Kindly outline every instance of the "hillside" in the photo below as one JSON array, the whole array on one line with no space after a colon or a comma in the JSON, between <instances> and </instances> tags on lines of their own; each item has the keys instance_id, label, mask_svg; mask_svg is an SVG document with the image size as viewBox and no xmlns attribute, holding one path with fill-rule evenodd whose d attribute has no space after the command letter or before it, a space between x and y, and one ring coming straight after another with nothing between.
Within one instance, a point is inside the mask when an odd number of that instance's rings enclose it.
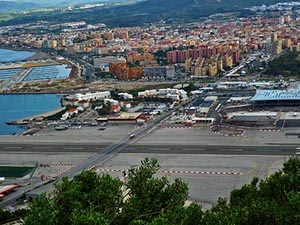
<instances>
[{"instance_id":1,"label":"hillside","mask_svg":"<svg viewBox=\"0 0 300 225\"><path fill-rule=\"evenodd\" d=\"M39 5L46 7L51 6L57 6L74 5L92 3L104 3L119 2L124 1L126 2L128 0L50 0L52 1L46 0L39 0ZM15 2L23 2L32 3L36 3L36 0L15 0Z\"/></svg>"},{"instance_id":2,"label":"hillside","mask_svg":"<svg viewBox=\"0 0 300 225\"><path fill-rule=\"evenodd\" d=\"M39 7L39 5L35 3L20 2L6 1L0 1L0 12L12 11L19 10L29 9Z\"/></svg>"},{"instance_id":3,"label":"hillside","mask_svg":"<svg viewBox=\"0 0 300 225\"><path fill-rule=\"evenodd\" d=\"M65 6L68 5L76 5L90 3L107 3L127 1L128 0L50 0L52 1L46 0L41 0L37 2L36 0L18 0L12 1L4 0L0 0L0 10L1 12L12 11L23 10L39 8L44 7Z\"/></svg>"},{"instance_id":4,"label":"hillside","mask_svg":"<svg viewBox=\"0 0 300 225\"><path fill-rule=\"evenodd\" d=\"M293 0L233 0L147 0L134 4L104 8L95 8L86 10L63 12L59 11L52 13L39 14L35 13L29 14L28 16L8 21L4 24L15 24L27 22L33 22L39 20L46 20L54 22L65 22L82 20L83 17L89 23L98 23L100 22L105 23L110 26L133 26L156 21L165 20L169 22L183 22L199 20L199 18L207 16L216 13L231 12L235 12L243 10L246 7L265 4L273 4L281 2L295 1Z\"/></svg>"}]
</instances>

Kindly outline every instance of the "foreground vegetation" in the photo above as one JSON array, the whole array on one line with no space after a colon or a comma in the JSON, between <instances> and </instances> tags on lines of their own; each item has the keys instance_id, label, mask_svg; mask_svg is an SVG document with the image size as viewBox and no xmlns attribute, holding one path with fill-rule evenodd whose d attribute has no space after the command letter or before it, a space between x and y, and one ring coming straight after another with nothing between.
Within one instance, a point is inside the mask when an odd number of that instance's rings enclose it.
<instances>
[{"instance_id":1,"label":"foreground vegetation","mask_svg":"<svg viewBox=\"0 0 300 225\"><path fill-rule=\"evenodd\" d=\"M25 217L25 225L38 225L42 224L55 225L122 225L126 224L137 225L215 225L275 225L300 224L300 159L295 157L284 163L283 169L275 173L265 180L254 178L252 182L237 190L232 191L229 201L220 198L218 203L209 210L203 210L200 205L193 203L185 208L185 203L188 197L188 185L178 178L171 182L165 177L159 177L155 175L160 168L155 159L145 159L139 168L131 168L128 172L124 183L118 179L113 178L109 175L105 174L101 176L92 171L85 171L78 175L72 180L64 178L62 183L56 184L54 199L46 194L33 202ZM0 211L0 219L9 216L6 212Z\"/></svg>"}]
</instances>

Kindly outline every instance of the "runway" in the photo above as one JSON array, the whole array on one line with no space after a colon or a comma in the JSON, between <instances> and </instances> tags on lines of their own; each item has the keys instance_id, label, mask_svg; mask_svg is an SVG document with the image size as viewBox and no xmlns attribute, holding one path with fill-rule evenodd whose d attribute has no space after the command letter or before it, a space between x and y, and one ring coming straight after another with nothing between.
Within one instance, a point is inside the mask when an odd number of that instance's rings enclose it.
<instances>
[{"instance_id":1,"label":"runway","mask_svg":"<svg viewBox=\"0 0 300 225\"><path fill-rule=\"evenodd\" d=\"M0 143L0 152L3 153L14 153L12 154L19 153L26 153L30 154L41 153L59 153L78 152L82 152L91 153L98 152L102 150L106 147L110 145L111 144L101 144L97 145L93 144L72 144L68 143L64 144L58 143L60 144L46 143L29 143L31 144L25 143L20 144L6 143Z\"/></svg>"},{"instance_id":2,"label":"runway","mask_svg":"<svg viewBox=\"0 0 300 225\"><path fill-rule=\"evenodd\" d=\"M181 144L183 145L165 144L156 145L148 144L129 144L127 147L121 150L121 153L144 153L167 154L211 154L222 155L226 154L231 155L292 155L296 154L298 146L292 145L272 145L250 146L244 146L228 145L224 146L218 145L197 145ZM24 153L28 154L45 153L53 154L54 153L59 154L71 152L86 153L98 153L105 149L110 144L64 144L42 143L29 143L31 144L24 143L20 144L4 143L0 143L0 152L8 154Z\"/></svg>"},{"instance_id":3,"label":"runway","mask_svg":"<svg viewBox=\"0 0 300 225\"><path fill-rule=\"evenodd\" d=\"M218 145L190 145L184 144L182 145L129 145L128 147L121 151L121 153L145 153L168 154L205 154L228 155L295 155L297 148L297 146L289 145L284 145L280 146L276 145L246 146L228 145L224 146Z\"/></svg>"}]
</instances>

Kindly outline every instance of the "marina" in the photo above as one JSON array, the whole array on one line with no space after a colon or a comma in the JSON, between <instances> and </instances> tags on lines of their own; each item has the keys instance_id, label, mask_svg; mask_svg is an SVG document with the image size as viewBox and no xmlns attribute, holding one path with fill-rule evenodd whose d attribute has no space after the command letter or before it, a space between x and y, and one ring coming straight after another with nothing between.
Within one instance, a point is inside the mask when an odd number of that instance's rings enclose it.
<instances>
[{"instance_id":1,"label":"marina","mask_svg":"<svg viewBox=\"0 0 300 225\"><path fill-rule=\"evenodd\" d=\"M6 58L5 52L9 51L11 58L14 51L16 58L10 61L0 60L0 91L5 92L9 92L13 90L16 86L21 86L25 85L30 82L39 82L46 81L44 82L54 81L58 81L63 80L67 78L71 75L72 68L64 58L52 58L42 54L43 55L39 58L39 54L36 54L37 58L33 60L32 57L25 57L30 56L34 53L30 52L30 54L26 54L21 51L4 50L0 49L0 58L3 51L3 58ZM25 56L20 59L20 55Z\"/></svg>"}]
</instances>

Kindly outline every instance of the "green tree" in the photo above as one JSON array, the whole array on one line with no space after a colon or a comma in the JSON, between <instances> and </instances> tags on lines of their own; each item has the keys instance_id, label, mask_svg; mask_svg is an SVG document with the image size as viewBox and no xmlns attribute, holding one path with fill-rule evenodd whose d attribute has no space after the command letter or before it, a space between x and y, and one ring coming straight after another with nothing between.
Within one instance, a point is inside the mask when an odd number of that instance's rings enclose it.
<instances>
[{"instance_id":1,"label":"green tree","mask_svg":"<svg viewBox=\"0 0 300 225\"><path fill-rule=\"evenodd\" d=\"M29 213L26 215L25 222L26 225L45 224L49 224L53 225L58 224L58 211L57 209L50 198L50 197L45 194L44 194L39 198L35 199L32 204Z\"/></svg>"},{"instance_id":2,"label":"green tree","mask_svg":"<svg viewBox=\"0 0 300 225\"><path fill-rule=\"evenodd\" d=\"M51 199L47 194L34 201L25 219L25 225L46 224L56 225L91 224L145 224L162 215L175 211L181 212L188 195L188 188L186 183L178 179L170 183L166 177L159 178L154 176L160 167L155 159L145 159L139 168L131 168L127 175L127 181L123 184L119 179L115 179L106 174L101 176L91 171L85 171L74 177L73 181L67 178L63 178L62 182L55 185L55 190ZM181 218L187 219L185 216Z\"/></svg>"},{"instance_id":3,"label":"green tree","mask_svg":"<svg viewBox=\"0 0 300 225\"><path fill-rule=\"evenodd\" d=\"M102 221L104 225L106 222L117 214L122 203L123 197L122 191L121 189L122 183L119 179L115 179L108 175L107 174L100 176L91 171L85 171L76 176L71 180L64 178L62 182L56 185L56 188L54 192L54 198L44 195L34 201L28 214L25 220L25 225L44 224L49 224L53 225L57 224L62 225L75 224L76 220L80 221L87 220L87 223L77 223L80 224L100 224L97 222Z\"/></svg>"},{"instance_id":4,"label":"green tree","mask_svg":"<svg viewBox=\"0 0 300 225\"><path fill-rule=\"evenodd\" d=\"M131 224L135 220L141 220L149 222L154 218L162 214L163 212L176 209L176 207L183 207L184 203L188 196L188 188L186 183L179 179L175 179L174 183L170 183L166 177L158 178L153 176L160 168L156 159L145 159L139 168L131 168L128 173L128 180L125 185L127 191L130 197L124 205L118 224Z\"/></svg>"},{"instance_id":5,"label":"green tree","mask_svg":"<svg viewBox=\"0 0 300 225\"><path fill-rule=\"evenodd\" d=\"M296 157L293 157L286 162L285 162L282 170L277 172L264 180L260 180L256 178L249 184L245 185L240 189L232 191L229 203L224 200L220 200L217 205L210 210L206 211L203 220L203 224L227 224L250 225L268 225L272 224L276 225L293 224L300 224L299 201L300 203L300 188L299 184L300 180L300 159Z\"/></svg>"},{"instance_id":6,"label":"green tree","mask_svg":"<svg viewBox=\"0 0 300 225\"><path fill-rule=\"evenodd\" d=\"M284 225L289 224L300 225L300 159L295 157L284 163L284 168L264 180L254 178L252 182L237 190L232 191L229 201L225 199L219 199L218 203L208 210L203 211L200 205L193 203L187 207L183 206L188 196L188 188L186 183L179 179L171 182L165 177L155 175L160 168L156 159L145 159L138 168L131 168L128 172L124 183L107 175L98 176L95 172L85 171L78 175L72 180L65 178L60 184L56 184L56 188L53 198L45 195L33 202L25 220L26 225L46 224L53 225L109 225L194 225Z\"/></svg>"}]
</instances>

